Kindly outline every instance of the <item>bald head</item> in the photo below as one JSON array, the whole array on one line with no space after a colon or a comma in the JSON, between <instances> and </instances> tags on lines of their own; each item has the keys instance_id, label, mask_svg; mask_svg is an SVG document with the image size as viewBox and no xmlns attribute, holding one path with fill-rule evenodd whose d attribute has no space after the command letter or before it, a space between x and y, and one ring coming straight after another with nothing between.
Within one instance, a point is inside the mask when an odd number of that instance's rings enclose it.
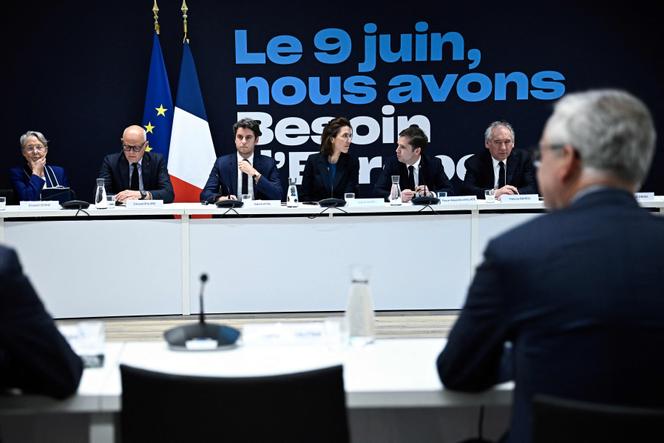
<instances>
[{"instance_id":1,"label":"bald head","mask_svg":"<svg viewBox=\"0 0 664 443\"><path fill-rule=\"evenodd\" d=\"M127 142L128 137L134 141L145 142L146 140L146 133L144 128L140 126L136 125L131 125L126 128L123 132L122 141ZM132 144L131 142L127 144Z\"/></svg>"},{"instance_id":2,"label":"bald head","mask_svg":"<svg viewBox=\"0 0 664 443\"><path fill-rule=\"evenodd\" d=\"M146 133L143 127L136 125L131 125L124 130L122 140L124 155L129 163L135 163L141 160L145 152L146 144Z\"/></svg>"}]
</instances>

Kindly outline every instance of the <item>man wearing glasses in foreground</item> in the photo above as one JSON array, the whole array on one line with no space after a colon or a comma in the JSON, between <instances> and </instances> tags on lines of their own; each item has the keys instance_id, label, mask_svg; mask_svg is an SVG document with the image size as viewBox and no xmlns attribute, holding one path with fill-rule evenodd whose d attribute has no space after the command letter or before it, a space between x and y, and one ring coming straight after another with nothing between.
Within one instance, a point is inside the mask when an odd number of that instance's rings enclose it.
<instances>
[{"instance_id":1,"label":"man wearing glasses in foreground","mask_svg":"<svg viewBox=\"0 0 664 443\"><path fill-rule=\"evenodd\" d=\"M125 129L122 136L122 148L121 152L107 155L104 159L98 176L105 179L106 192L116 194L116 201L121 202L138 199L142 200L149 199L161 200L165 203L171 203L174 199L174 193L166 167L166 161L159 153L145 152L148 144L145 131L141 126L133 125Z\"/></svg>"},{"instance_id":2,"label":"man wearing glasses in foreground","mask_svg":"<svg viewBox=\"0 0 664 443\"><path fill-rule=\"evenodd\" d=\"M664 219L640 207L634 196L648 174L655 149L655 128L651 114L642 102L624 91L602 90L566 95L555 106L541 137L538 182L550 214L542 215L491 240L485 250L484 261L477 269L462 311L439 358L438 372L447 389L476 392L490 388L512 367L515 384L511 427L508 442L532 442L533 419L532 402L537 394L602 404L654 408L664 408L664 301L662 283L664 268ZM651 441L632 435L610 441ZM503 354L506 342L512 342L512 353ZM578 436L573 426L564 430Z\"/></svg>"}]
</instances>

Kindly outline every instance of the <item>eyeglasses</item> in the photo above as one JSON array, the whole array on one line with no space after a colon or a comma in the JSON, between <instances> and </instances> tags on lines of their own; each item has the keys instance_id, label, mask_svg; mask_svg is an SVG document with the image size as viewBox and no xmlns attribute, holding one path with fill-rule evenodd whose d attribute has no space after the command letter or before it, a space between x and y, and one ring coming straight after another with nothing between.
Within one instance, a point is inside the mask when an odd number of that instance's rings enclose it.
<instances>
[{"instance_id":1,"label":"eyeglasses","mask_svg":"<svg viewBox=\"0 0 664 443\"><path fill-rule=\"evenodd\" d=\"M137 145L133 146L134 145L129 145L123 144L122 146L124 151L127 152L132 152L132 151L136 153L141 151L145 145L146 143L147 142L143 142L141 145Z\"/></svg>"},{"instance_id":2,"label":"eyeglasses","mask_svg":"<svg viewBox=\"0 0 664 443\"><path fill-rule=\"evenodd\" d=\"M537 145L530 149L532 158L532 161L535 168L539 168L541 164L541 160L542 156L541 152L542 150L542 145ZM555 144L551 145L547 145L549 150L559 150L563 148L566 144ZM574 154L577 158L580 157L578 151L574 148Z\"/></svg>"},{"instance_id":3,"label":"eyeglasses","mask_svg":"<svg viewBox=\"0 0 664 443\"><path fill-rule=\"evenodd\" d=\"M47 148L43 145L29 145L27 146L23 147L24 151L31 152L41 152L45 150Z\"/></svg>"}]
</instances>

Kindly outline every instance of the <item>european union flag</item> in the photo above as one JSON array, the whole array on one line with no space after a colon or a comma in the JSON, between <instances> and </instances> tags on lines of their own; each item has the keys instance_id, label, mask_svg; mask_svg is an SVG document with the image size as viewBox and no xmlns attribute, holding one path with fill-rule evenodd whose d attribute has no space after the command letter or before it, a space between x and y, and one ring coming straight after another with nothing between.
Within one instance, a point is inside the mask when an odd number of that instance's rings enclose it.
<instances>
[{"instance_id":1,"label":"european union flag","mask_svg":"<svg viewBox=\"0 0 664 443\"><path fill-rule=\"evenodd\" d=\"M162 154L166 160L168 160L170 140L171 134L174 110L170 88L159 39L158 35L155 31L153 39L153 45L146 94L143 117L143 126L146 130L149 143L150 150Z\"/></svg>"}]
</instances>

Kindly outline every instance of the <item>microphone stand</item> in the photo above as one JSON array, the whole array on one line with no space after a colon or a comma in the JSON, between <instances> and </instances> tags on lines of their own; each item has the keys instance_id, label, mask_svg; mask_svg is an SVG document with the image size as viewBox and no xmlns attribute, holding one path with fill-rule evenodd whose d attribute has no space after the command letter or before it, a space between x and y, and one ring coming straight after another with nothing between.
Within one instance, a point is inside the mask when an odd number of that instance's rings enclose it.
<instances>
[{"instance_id":1,"label":"microphone stand","mask_svg":"<svg viewBox=\"0 0 664 443\"><path fill-rule=\"evenodd\" d=\"M203 299L203 292L204 286L208 279L207 274L200 274L201 287L199 297L200 310L199 315L199 321L196 323L174 327L164 332L164 337L171 349L178 350L212 350L216 349L234 347L240 335L240 330L226 325L205 322L205 317Z\"/></svg>"}]
</instances>

